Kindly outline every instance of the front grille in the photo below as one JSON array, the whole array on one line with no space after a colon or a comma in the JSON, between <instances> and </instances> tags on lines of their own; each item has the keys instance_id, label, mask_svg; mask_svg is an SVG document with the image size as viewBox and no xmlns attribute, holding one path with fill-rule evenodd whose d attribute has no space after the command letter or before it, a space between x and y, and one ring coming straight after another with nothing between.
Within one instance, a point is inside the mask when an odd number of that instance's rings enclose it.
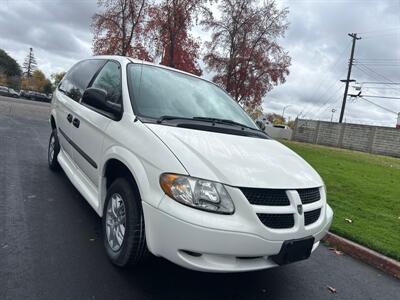
<instances>
[{"instance_id":1,"label":"front grille","mask_svg":"<svg viewBox=\"0 0 400 300\"><path fill-rule=\"evenodd\" d=\"M302 204L307 204L315 202L320 200L321 198L319 188L310 188L308 189L301 189L297 190L298 193L301 199Z\"/></svg>"},{"instance_id":2,"label":"front grille","mask_svg":"<svg viewBox=\"0 0 400 300\"><path fill-rule=\"evenodd\" d=\"M320 208L318 209L306 212L304 212L304 221L306 226L311 224L317 221L318 220L320 215L321 210Z\"/></svg>"},{"instance_id":3,"label":"front grille","mask_svg":"<svg viewBox=\"0 0 400 300\"><path fill-rule=\"evenodd\" d=\"M294 218L293 214L257 214L261 222L266 226L270 228L277 229L283 229L292 228L294 225Z\"/></svg>"},{"instance_id":4,"label":"front grille","mask_svg":"<svg viewBox=\"0 0 400 300\"><path fill-rule=\"evenodd\" d=\"M286 194L286 191L282 189L271 189L249 188L240 188L240 189L250 203L254 205L275 206L286 206L291 204Z\"/></svg>"}]
</instances>

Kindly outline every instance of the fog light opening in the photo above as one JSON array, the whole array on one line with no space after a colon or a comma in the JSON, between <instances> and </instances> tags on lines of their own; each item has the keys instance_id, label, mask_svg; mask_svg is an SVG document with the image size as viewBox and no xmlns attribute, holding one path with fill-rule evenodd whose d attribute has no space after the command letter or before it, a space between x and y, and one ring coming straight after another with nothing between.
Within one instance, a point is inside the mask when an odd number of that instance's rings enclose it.
<instances>
[{"instance_id":1,"label":"fog light opening","mask_svg":"<svg viewBox=\"0 0 400 300\"><path fill-rule=\"evenodd\" d=\"M202 255L202 254L197 252L186 250L180 250L183 252L188 255L195 257L201 257Z\"/></svg>"}]
</instances>

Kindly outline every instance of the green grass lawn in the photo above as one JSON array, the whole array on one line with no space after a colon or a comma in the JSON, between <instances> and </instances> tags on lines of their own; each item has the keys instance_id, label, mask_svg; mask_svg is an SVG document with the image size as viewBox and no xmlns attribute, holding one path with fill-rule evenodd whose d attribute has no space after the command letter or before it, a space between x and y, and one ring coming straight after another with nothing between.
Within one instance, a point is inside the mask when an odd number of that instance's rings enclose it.
<instances>
[{"instance_id":1,"label":"green grass lawn","mask_svg":"<svg viewBox=\"0 0 400 300\"><path fill-rule=\"evenodd\" d=\"M334 210L334 219L331 231L400 261L400 159L335 148L302 143L285 141L283 143L299 154L317 170L323 179L327 187L328 197L328 202ZM345 220L346 218L352 220L352 224Z\"/></svg>"}]
</instances>

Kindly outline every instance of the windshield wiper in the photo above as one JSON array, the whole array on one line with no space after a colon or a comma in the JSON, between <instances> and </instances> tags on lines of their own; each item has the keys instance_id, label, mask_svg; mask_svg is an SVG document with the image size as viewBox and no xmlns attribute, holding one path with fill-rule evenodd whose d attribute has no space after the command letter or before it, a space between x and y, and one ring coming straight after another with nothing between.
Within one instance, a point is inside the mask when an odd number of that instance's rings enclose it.
<instances>
[{"instance_id":1,"label":"windshield wiper","mask_svg":"<svg viewBox=\"0 0 400 300\"><path fill-rule=\"evenodd\" d=\"M260 130L240 123L227 119L223 119L207 117L191 117L193 118L185 117L173 116L169 115L166 115L162 116L157 119L157 123L159 124L166 120L176 120L197 121L209 122L213 123L231 125L249 129L257 131L262 131Z\"/></svg>"},{"instance_id":2,"label":"windshield wiper","mask_svg":"<svg viewBox=\"0 0 400 300\"><path fill-rule=\"evenodd\" d=\"M260 131L259 129L248 126L228 119L224 119L205 117L193 117L194 120L199 120L221 124L226 124L231 125L238 126L249 129L254 130Z\"/></svg>"},{"instance_id":3,"label":"windshield wiper","mask_svg":"<svg viewBox=\"0 0 400 300\"><path fill-rule=\"evenodd\" d=\"M188 120L193 121L193 118L183 117L175 116L166 115L162 116L157 119L157 123L159 124L166 120L176 120L174 119L183 120Z\"/></svg>"}]
</instances>

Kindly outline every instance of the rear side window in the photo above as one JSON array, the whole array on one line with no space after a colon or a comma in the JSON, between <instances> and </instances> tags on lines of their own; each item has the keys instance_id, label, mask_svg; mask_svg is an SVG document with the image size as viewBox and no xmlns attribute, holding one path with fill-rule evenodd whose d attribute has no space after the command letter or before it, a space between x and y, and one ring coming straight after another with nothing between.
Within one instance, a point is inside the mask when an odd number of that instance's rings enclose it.
<instances>
[{"instance_id":1,"label":"rear side window","mask_svg":"<svg viewBox=\"0 0 400 300\"><path fill-rule=\"evenodd\" d=\"M101 70L93 82L91 87L102 89L107 92L107 100L114 103L118 104L122 104L121 97L122 90L121 89L121 75L120 66L117 62L109 61Z\"/></svg>"},{"instance_id":2,"label":"rear side window","mask_svg":"<svg viewBox=\"0 0 400 300\"><path fill-rule=\"evenodd\" d=\"M66 74L59 87L59 90L63 92L68 96L74 100L79 102L82 96L85 89L86 89L93 77L100 68L104 65L105 61L103 60L85 60L73 66L71 70Z\"/></svg>"}]
</instances>

